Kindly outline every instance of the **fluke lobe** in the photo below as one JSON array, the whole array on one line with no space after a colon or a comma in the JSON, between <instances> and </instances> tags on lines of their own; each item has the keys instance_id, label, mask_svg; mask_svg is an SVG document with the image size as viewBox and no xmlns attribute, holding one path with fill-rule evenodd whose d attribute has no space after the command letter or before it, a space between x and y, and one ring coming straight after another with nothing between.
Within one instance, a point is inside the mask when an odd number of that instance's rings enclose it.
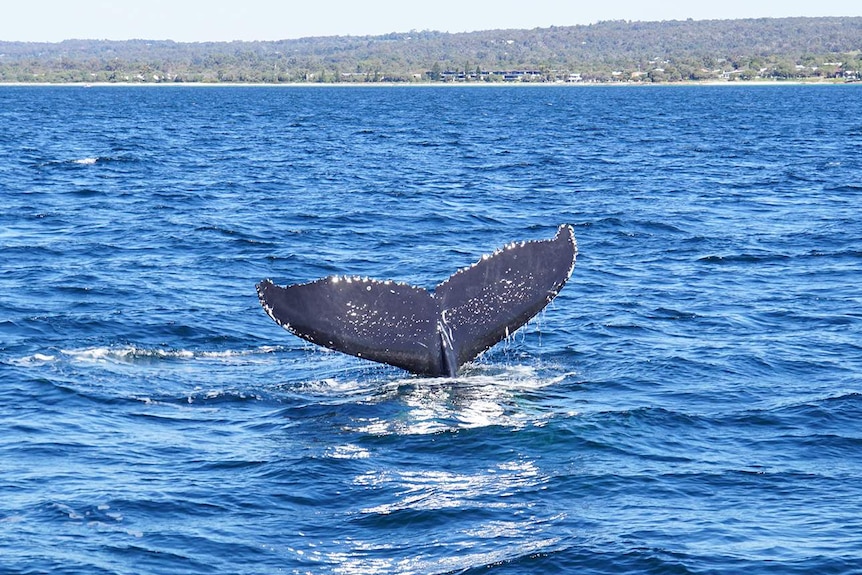
<instances>
[{"instance_id":1,"label":"fluke lobe","mask_svg":"<svg viewBox=\"0 0 862 575\"><path fill-rule=\"evenodd\" d=\"M292 333L315 344L362 358L395 366L419 375L455 377L459 368L521 327L555 298L572 273L577 255L576 239L571 225L561 225L553 239L512 243L481 259L470 267L460 270L437 286L434 291L401 283L355 277L333 276L306 283L281 287L266 279L256 286L263 309L277 323Z\"/></svg>"}]
</instances>

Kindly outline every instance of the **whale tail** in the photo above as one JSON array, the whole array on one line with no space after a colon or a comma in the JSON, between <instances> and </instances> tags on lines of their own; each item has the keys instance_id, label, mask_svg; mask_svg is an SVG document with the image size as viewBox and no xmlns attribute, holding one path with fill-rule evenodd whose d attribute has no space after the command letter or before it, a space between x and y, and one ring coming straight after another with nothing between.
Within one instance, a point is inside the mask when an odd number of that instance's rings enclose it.
<instances>
[{"instance_id":1,"label":"whale tail","mask_svg":"<svg viewBox=\"0 0 862 575\"><path fill-rule=\"evenodd\" d=\"M281 287L266 279L257 285L258 296L265 311L274 321L295 335L318 345L359 357L392 365L420 375L454 377L458 369L521 327L555 298L572 273L577 255L577 246L572 226L562 225L552 239L510 244L453 275L437 286L433 292L406 284L365 278L332 276L307 283Z\"/></svg>"}]
</instances>

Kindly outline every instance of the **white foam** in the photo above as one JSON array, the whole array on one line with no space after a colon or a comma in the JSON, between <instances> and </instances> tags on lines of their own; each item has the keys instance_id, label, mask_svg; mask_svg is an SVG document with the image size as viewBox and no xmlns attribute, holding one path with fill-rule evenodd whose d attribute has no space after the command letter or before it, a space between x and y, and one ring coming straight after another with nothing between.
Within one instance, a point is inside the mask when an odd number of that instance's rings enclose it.
<instances>
[{"instance_id":1,"label":"white foam","mask_svg":"<svg viewBox=\"0 0 862 575\"><path fill-rule=\"evenodd\" d=\"M280 348L273 346L263 346L259 348L246 350L202 351L195 351L184 349L143 348L131 345L117 347L105 346L77 349L64 349L60 352L74 361L87 362L132 362L140 360L213 360L228 361L237 358L273 353ZM53 361L53 356L43 356L50 357Z\"/></svg>"},{"instance_id":2,"label":"white foam","mask_svg":"<svg viewBox=\"0 0 862 575\"><path fill-rule=\"evenodd\" d=\"M336 446L327 450L327 455L332 458L337 459L366 459L370 457L370 453L368 450L352 444L342 445Z\"/></svg>"},{"instance_id":3,"label":"white foam","mask_svg":"<svg viewBox=\"0 0 862 575\"><path fill-rule=\"evenodd\" d=\"M57 356L47 354L35 353L35 354L16 359L11 360L11 363L20 367L24 367L31 366L35 364L42 364L55 361Z\"/></svg>"},{"instance_id":4,"label":"white foam","mask_svg":"<svg viewBox=\"0 0 862 575\"><path fill-rule=\"evenodd\" d=\"M218 358L228 358L243 357L253 355L268 354L277 352L280 348L277 346L262 346L258 348L249 350L237 350L213 351L205 351L196 353L195 357L220 359Z\"/></svg>"},{"instance_id":5,"label":"white foam","mask_svg":"<svg viewBox=\"0 0 862 575\"><path fill-rule=\"evenodd\" d=\"M96 163L97 163L98 159L97 157L88 157L79 159L73 161L73 163L83 165L92 165Z\"/></svg>"}]
</instances>

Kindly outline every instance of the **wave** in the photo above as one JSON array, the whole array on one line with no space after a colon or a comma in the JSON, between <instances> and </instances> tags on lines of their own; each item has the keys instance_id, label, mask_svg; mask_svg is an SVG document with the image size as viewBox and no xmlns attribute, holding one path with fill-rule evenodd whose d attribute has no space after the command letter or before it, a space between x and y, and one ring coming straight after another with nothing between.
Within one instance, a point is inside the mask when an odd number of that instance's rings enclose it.
<instances>
[{"instance_id":1,"label":"wave","mask_svg":"<svg viewBox=\"0 0 862 575\"><path fill-rule=\"evenodd\" d=\"M123 162L134 161L133 157L121 155L117 156L90 155L69 159L64 159L46 160L39 163L39 167L64 167L72 169L79 169L96 165L114 162Z\"/></svg>"},{"instance_id":2,"label":"wave","mask_svg":"<svg viewBox=\"0 0 862 575\"><path fill-rule=\"evenodd\" d=\"M745 253L740 254L716 255L710 255L701 257L697 260L702 263L729 264L741 263L746 264L761 264L779 262L783 262L791 260L792 256L786 254L770 253L759 254Z\"/></svg>"},{"instance_id":3,"label":"wave","mask_svg":"<svg viewBox=\"0 0 862 575\"><path fill-rule=\"evenodd\" d=\"M146 380L154 387L132 385L126 390L132 396L158 402L219 402L266 397L287 401L301 418L312 417L319 410L329 410L335 406L346 416L345 427L375 434L421 434L489 426L516 428L553 417L555 413L544 413L536 406L527 413L515 406L517 396L545 396L541 389L561 383L573 374L560 373L559 366L502 365L468 364L465 373L454 379L416 377L387 366L365 363L331 352L323 352L331 361L316 361L312 367L301 367L306 362L290 357L299 350L269 345L246 349L202 350L121 345L46 349L8 360L9 365L27 369L78 370L96 369L137 375L143 369L155 376ZM388 405L405 414L398 420L356 417L356 405ZM186 381L187 368L187 364L212 364L220 375L211 384L201 387L197 381ZM246 374L248 368L265 371L251 381L242 376L237 380L234 368ZM107 394L113 398L118 391L114 389ZM286 374L294 374L286 381L281 378Z\"/></svg>"},{"instance_id":4,"label":"wave","mask_svg":"<svg viewBox=\"0 0 862 575\"><path fill-rule=\"evenodd\" d=\"M764 251L760 253L747 252L722 254L711 254L700 257L697 261L703 263L767 263L780 262L810 258L856 259L862 257L862 250L857 249L840 247L831 250L826 248L818 243L824 241L833 241L828 238L815 238L810 242L816 246L804 251L802 250L784 253L772 251Z\"/></svg>"},{"instance_id":5,"label":"wave","mask_svg":"<svg viewBox=\"0 0 862 575\"><path fill-rule=\"evenodd\" d=\"M74 349L61 349L56 352L38 352L12 360L13 364L20 366L29 366L59 361L66 359L76 362L105 363L128 363L162 361L214 360L232 360L238 358L245 358L276 353L284 349L278 346L262 346L254 349L240 350L205 351L197 350L160 348L142 348L131 345L125 346L102 346Z\"/></svg>"},{"instance_id":6,"label":"wave","mask_svg":"<svg viewBox=\"0 0 862 575\"><path fill-rule=\"evenodd\" d=\"M11 364L21 367L24 367L42 364L55 361L57 360L57 356L52 354L37 353L19 358L15 358L10 361Z\"/></svg>"}]
</instances>

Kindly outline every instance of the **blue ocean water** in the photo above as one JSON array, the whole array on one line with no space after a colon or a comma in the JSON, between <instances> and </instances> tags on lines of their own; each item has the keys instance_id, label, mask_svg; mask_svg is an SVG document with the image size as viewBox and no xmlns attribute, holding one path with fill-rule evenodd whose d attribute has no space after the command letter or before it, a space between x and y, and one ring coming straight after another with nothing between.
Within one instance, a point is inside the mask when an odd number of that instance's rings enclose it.
<instances>
[{"instance_id":1,"label":"blue ocean water","mask_svg":"<svg viewBox=\"0 0 862 575\"><path fill-rule=\"evenodd\" d=\"M862 573L862 127L861 86L701 86L697 87L373 87L1 87L0 101L0 573L740 573ZM454 381L426 378L313 347L276 326L259 306L253 285L266 277L284 285L338 273L392 279L430 287L509 241L548 238L563 222L574 225L581 253L569 285L536 320L495 348Z\"/></svg>"}]
</instances>

